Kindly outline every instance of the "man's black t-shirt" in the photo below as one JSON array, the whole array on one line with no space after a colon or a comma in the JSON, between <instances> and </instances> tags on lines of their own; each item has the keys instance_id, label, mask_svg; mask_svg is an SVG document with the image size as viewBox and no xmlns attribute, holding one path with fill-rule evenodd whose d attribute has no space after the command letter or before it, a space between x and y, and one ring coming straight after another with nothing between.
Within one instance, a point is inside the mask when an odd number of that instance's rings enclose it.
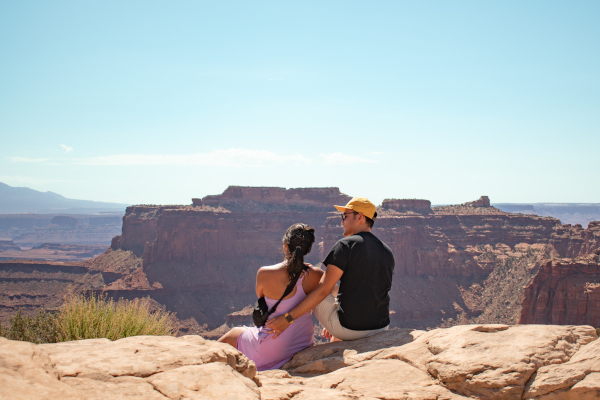
<instances>
[{"instance_id":1,"label":"man's black t-shirt","mask_svg":"<svg viewBox=\"0 0 600 400\"><path fill-rule=\"evenodd\" d=\"M340 322L343 327L353 330L370 330L382 328L389 325L389 291L391 287L393 271L395 264L393 254L389 247L370 232L362 232L339 240L333 247L323 262L326 265L332 264L344 271L340 281L338 300L341 309L338 312Z\"/></svg>"}]
</instances>

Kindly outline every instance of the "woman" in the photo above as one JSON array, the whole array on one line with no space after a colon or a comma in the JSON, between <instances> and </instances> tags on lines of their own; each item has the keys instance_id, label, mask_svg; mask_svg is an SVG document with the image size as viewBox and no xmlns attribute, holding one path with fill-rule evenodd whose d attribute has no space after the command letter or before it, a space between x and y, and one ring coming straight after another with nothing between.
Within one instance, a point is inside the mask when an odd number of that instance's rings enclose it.
<instances>
[{"instance_id":1,"label":"woman","mask_svg":"<svg viewBox=\"0 0 600 400\"><path fill-rule=\"evenodd\" d=\"M274 313L270 315L269 319L285 314L298 304L312 291L316 288L323 274L323 270L304 263L304 256L310 252L314 239L314 229L302 223L297 223L289 227L282 239L284 258L283 262L272 266L261 267L257 272L256 287L256 293L259 298L264 296L269 309L280 299L289 283L299 274L299 278L292 292L281 301ZM259 371L279 368L292 358L294 354L313 344L313 327L311 313L307 313L296 320L283 332L277 337L265 327L237 327L232 329L218 340L236 347L250 359L254 361Z\"/></svg>"}]
</instances>

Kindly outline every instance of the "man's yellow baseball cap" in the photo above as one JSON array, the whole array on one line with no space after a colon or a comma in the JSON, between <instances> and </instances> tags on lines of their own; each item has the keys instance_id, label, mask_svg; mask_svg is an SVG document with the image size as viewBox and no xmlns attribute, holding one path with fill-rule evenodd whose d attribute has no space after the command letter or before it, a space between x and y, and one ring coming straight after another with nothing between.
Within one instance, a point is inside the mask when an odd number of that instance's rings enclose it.
<instances>
[{"instance_id":1,"label":"man's yellow baseball cap","mask_svg":"<svg viewBox=\"0 0 600 400\"><path fill-rule=\"evenodd\" d=\"M376 212L376 207L368 198L362 197L354 197L344 206L333 205L337 210L343 213L347 210L351 210L362 214L371 219L373 219Z\"/></svg>"}]
</instances>

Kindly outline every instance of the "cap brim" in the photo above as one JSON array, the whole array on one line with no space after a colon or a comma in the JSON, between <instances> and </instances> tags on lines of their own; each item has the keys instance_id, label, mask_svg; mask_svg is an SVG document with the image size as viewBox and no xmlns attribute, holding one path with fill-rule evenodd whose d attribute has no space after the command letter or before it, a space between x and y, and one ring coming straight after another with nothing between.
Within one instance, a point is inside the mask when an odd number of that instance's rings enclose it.
<instances>
[{"instance_id":1,"label":"cap brim","mask_svg":"<svg viewBox=\"0 0 600 400\"><path fill-rule=\"evenodd\" d=\"M335 208L339 211L343 213L344 212L347 210L351 210L353 209L342 206L334 205Z\"/></svg>"}]
</instances>

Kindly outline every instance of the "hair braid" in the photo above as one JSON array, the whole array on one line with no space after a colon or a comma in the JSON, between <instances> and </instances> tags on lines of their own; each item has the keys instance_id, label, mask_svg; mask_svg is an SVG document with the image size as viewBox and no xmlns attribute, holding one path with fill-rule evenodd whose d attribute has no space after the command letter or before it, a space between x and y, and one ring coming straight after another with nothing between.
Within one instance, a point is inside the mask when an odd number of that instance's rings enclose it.
<instances>
[{"instance_id":1,"label":"hair braid","mask_svg":"<svg viewBox=\"0 0 600 400\"><path fill-rule=\"evenodd\" d=\"M309 253L315 240L314 229L303 223L298 223L289 227L281 240L288 246L289 254L286 258L286 266L290 281L291 281L302 272L304 264L304 256Z\"/></svg>"}]
</instances>

